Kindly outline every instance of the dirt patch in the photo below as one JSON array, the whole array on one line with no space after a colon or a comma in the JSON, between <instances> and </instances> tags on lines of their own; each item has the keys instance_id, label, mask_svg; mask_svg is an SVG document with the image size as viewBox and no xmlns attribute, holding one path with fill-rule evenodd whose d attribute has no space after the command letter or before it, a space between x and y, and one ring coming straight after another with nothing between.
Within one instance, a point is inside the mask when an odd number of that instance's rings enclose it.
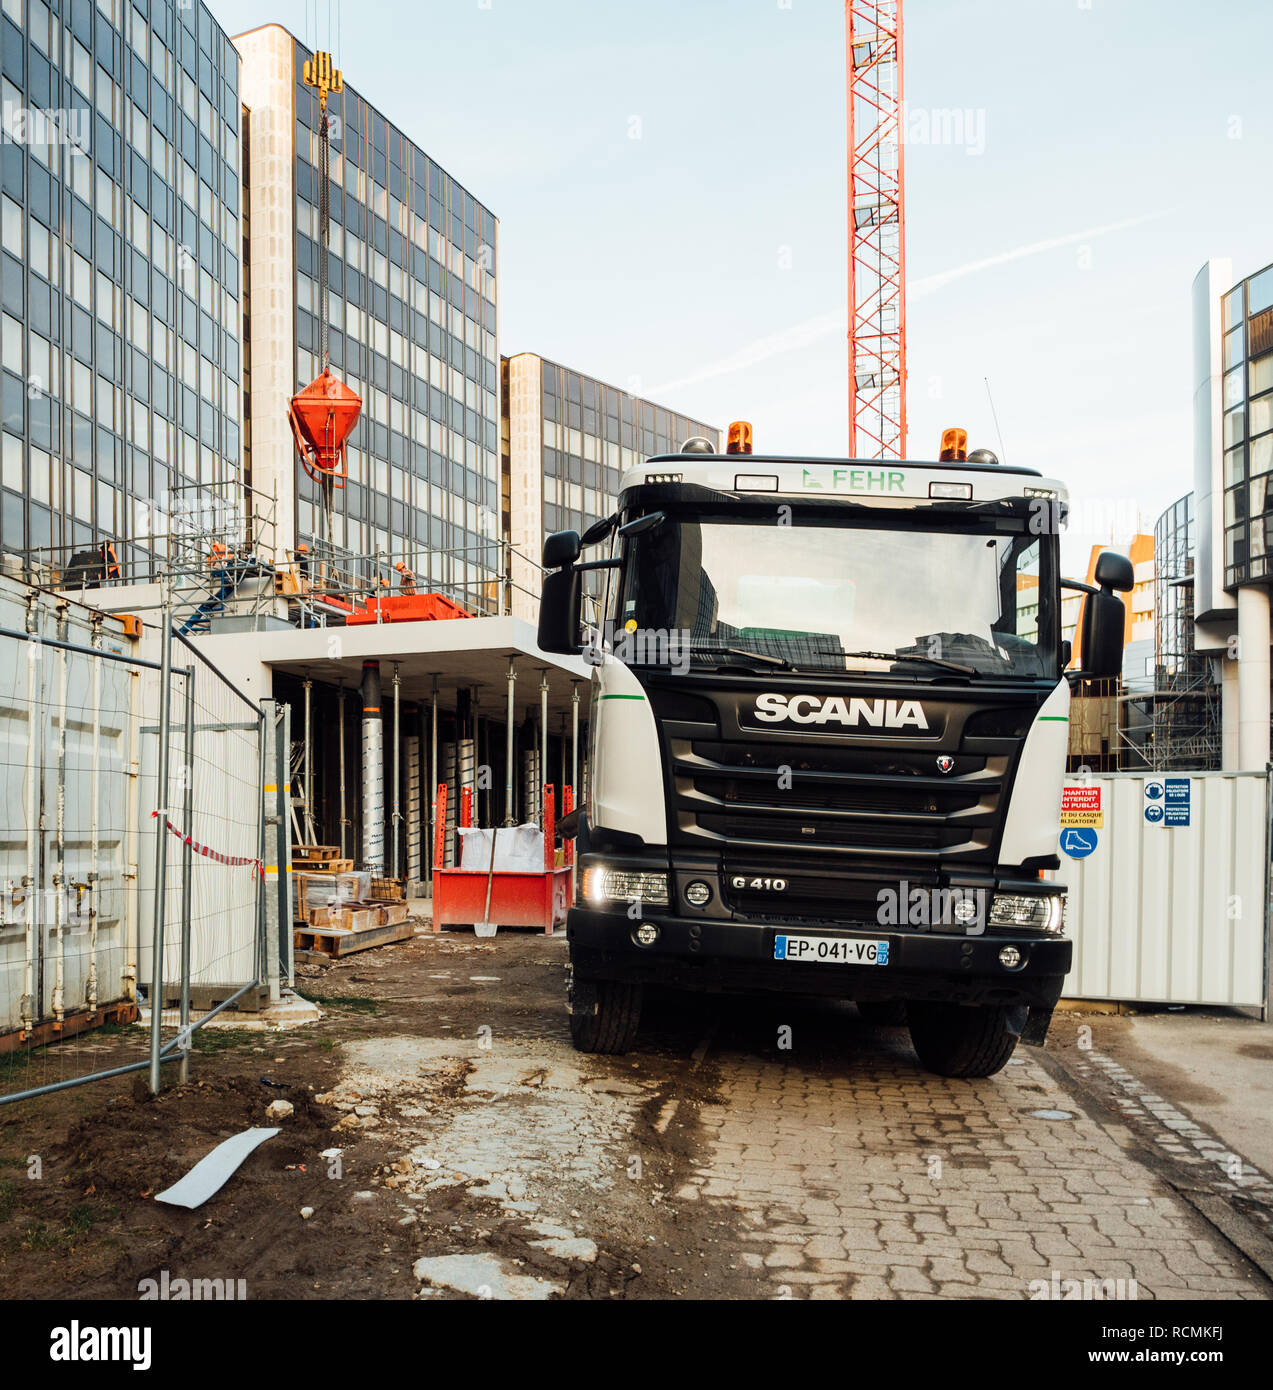
<instances>
[{"instance_id":1,"label":"dirt patch","mask_svg":"<svg viewBox=\"0 0 1273 1390\"><path fill-rule=\"evenodd\" d=\"M692 1067L697 1023L653 1010L639 1057L585 1059L570 1048L564 1006L565 944L533 934L502 933L495 944L458 936L425 936L342 963L303 966L298 986L325 1009L321 1023L283 1036L231 1030L199 1034L190 1083L150 1098L143 1083L125 1077L0 1110L0 1278L23 1297L135 1298L145 1278L243 1280L246 1297L451 1298L470 1295L417 1280L412 1267L421 1258L492 1255L516 1278L542 1279L564 1298L671 1297L690 1288L705 1295L703 1255L686 1215L667 1199L693 1163L698 1106L712 1102L711 1071ZM191 1213L153 1200L226 1137L266 1121L264 1108L276 1098L291 1101L295 1111L206 1205ZM31 1155L39 1159L39 1178L26 1176Z\"/></svg>"}]
</instances>

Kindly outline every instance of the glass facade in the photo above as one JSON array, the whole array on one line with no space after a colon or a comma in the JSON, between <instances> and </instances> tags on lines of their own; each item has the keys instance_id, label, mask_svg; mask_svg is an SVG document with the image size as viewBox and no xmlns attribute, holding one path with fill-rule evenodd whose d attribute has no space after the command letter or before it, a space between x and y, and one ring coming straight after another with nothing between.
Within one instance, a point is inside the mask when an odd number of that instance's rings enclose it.
<instances>
[{"instance_id":1,"label":"glass facade","mask_svg":"<svg viewBox=\"0 0 1273 1390\"><path fill-rule=\"evenodd\" d=\"M121 563L143 566L171 489L188 484L223 485L239 479L241 440L240 114L238 54L202 3L174 0L3 0L0 43L5 132L2 150L3 340L0 546L9 551L50 548L57 564L71 551L105 539L115 540Z\"/></svg>"},{"instance_id":2,"label":"glass facade","mask_svg":"<svg viewBox=\"0 0 1273 1390\"><path fill-rule=\"evenodd\" d=\"M1154 537L1155 571L1154 585L1155 673L1152 713L1152 766L1159 770L1186 768L1204 769L1219 767L1220 751L1219 691L1211 679L1209 660L1196 650L1194 627L1194 587L1196 532L1194 496L1191 491L1165 510L1156 522Z\"/></svg>"},{"instance_id":3,"label":"glass facade","mask_svg":"<svg viewBox=\"0 0 1273 1390\"><path fill-rule=\"evenodd\" d=\"M543 463L543 533L567 529L582 530L614 510L621 473L652 456L678 452L686 439L698 435L708 438L718 452L722 446L720 430L545 360L542 366Z\"/></svg>"},{"instance_id":4,"label":"glass facade","mask_svg":"<svg viewBox=\"0 0 1273 1390\"><path fill-rule=\"evenodd\" d=\"M1225 587L1232 588L1248 582L1273 580L1270 557L1273 553L1273 428L1273 269L1271 265L1238 285L1222 299L1223 353L1223 400Z\"/></svg>"},{"instance_id":5,"label":"glass facade","mask_svg":"<svg viewBox=\"0 0 1273 1390\"><path fill-rule=\"evenodd\" d=\"M499 572L500 480L495 217L350 87L328 99L334 122L330 158L329 343L332 370L363 397L363 411L350 443L348 483L334 492L333 543L354 554L401 558L421 577L442 585L487 585ZM319 274L318 97L301 79L308 50L295 43L296 124L296 388L306 386L320 371ZM309 542L322 533L319 488L296 462L297 536Z\"/></svg>"}]
</instances>

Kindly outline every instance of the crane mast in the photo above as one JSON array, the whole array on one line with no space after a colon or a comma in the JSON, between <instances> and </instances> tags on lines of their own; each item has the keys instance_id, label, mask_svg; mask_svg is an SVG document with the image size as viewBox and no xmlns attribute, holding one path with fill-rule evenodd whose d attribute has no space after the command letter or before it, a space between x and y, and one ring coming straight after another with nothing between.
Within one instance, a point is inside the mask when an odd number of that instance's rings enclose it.
<instances>
[{"instance_id":1,"label":"crane mast","mask_svg":"<svg viewBox=\"0 0 1273 1390\"><path fill-rule=\"evenodd\" d=\"M906 441L906 375L904 153L902 60L903 42L902 0L846 0L849 287L849 456L853 458L905 458Z\"/></svg>"}]
</instances>

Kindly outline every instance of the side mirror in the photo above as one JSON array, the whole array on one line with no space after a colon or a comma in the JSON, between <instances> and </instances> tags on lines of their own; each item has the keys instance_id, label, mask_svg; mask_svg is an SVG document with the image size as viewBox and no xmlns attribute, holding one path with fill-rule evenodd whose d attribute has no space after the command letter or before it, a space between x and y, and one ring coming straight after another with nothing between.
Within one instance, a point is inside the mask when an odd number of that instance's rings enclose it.
<instances>
[{"instance_id":1,"label":"side mirror","mask_svg":"<svg viewBox=\"0 0 1273 1390\"><path fill-rule=\"evenodd\" d=\"M1082 668L1084 677L1103 679L1118 675L1122 667L1125 626L1125 611L1123 602L1112 593L1103 591L1088 594L1085 601L1082 624Z\"/></svg>"},{"instance_id":2,"label":"side mirror","mask_svg":"<svg viewBox=\"0 0 1273 1390\"><path fill-rule=\"evenodd\" d=\"M544 541L543 552L543 567L547 570L554 570L572 566L578 561L581 553L582 545L579 533L573 530L551 533Z\"/></svg>"},{"instance_id":3,"label":"side mirror","mask_svg":"<svg viewBox=\"0 0 1273 1390\"><path fill-rule=\"evenodd\" d=\"M543 577L541 592L537 641L541 650L548 653L576 655L582 650L580 635L582 589L580 572L570 566L554 570ZM573 531L550 537L545 546L546 561L550 543L561 535L573 536L577 545L579 537Z\"/></svg>"},{"instance_id":4,"label":"side mirror","mask_svg":"<svg viewBox=\"0 0 1273 1390\"><path fill-rule=\"evenodd\" d=\"M1106 550L1098 557L1094 572L1095 583L1102 589L1129 592L1134 588L1134 570L1130 559L1117 552Z\"/></svg>"}]
</instances>

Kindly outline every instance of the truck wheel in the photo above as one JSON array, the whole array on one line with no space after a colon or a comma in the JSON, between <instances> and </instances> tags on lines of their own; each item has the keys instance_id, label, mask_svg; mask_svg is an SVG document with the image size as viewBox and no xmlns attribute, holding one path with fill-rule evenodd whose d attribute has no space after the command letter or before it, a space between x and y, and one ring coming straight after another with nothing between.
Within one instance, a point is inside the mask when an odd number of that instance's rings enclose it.
<instances>
[{"instance_id":1,"label":"truck wheel","mask_svg":"<svg viewBox=\"0 0 1273 1390\"><path fill-rule=\"evenodd\" d=\"M994 1075L1006 1065L1015 1048L1017 1036L1006 1029L1008 1007L992 1005L966 1006L943 1002L912 1001L907 1006L910 1037L921 1063L929 1070L945 1077L976 1078Z\"/></svg>"},{"instance_id":2,"label":"truck wheel","mask_svg":"<svg viewBox=\"0 0 1273 1390\"><path fill-rule=\"evenodd\" d=\"M642 997L642 985L606 980L590 981L595 992L596 1012L572 1012L570 1016L570 1031L575 1049L584 1053L621 1054L629 1050L635 1041L639 1026Z\"/></svg>"},{"instance_id":3,"label":"truck wheel","mask_svg":"<svg viewBox=\"0 0 1273 1390\"><path fill-rule=\"evenodd\" d=\"M857 1001L857 1009L864 1022L873 1027L898 1027L905 1026L907 1022L907 1006L903 999L893 1001Z\"/></svg>"}]
</instances>

